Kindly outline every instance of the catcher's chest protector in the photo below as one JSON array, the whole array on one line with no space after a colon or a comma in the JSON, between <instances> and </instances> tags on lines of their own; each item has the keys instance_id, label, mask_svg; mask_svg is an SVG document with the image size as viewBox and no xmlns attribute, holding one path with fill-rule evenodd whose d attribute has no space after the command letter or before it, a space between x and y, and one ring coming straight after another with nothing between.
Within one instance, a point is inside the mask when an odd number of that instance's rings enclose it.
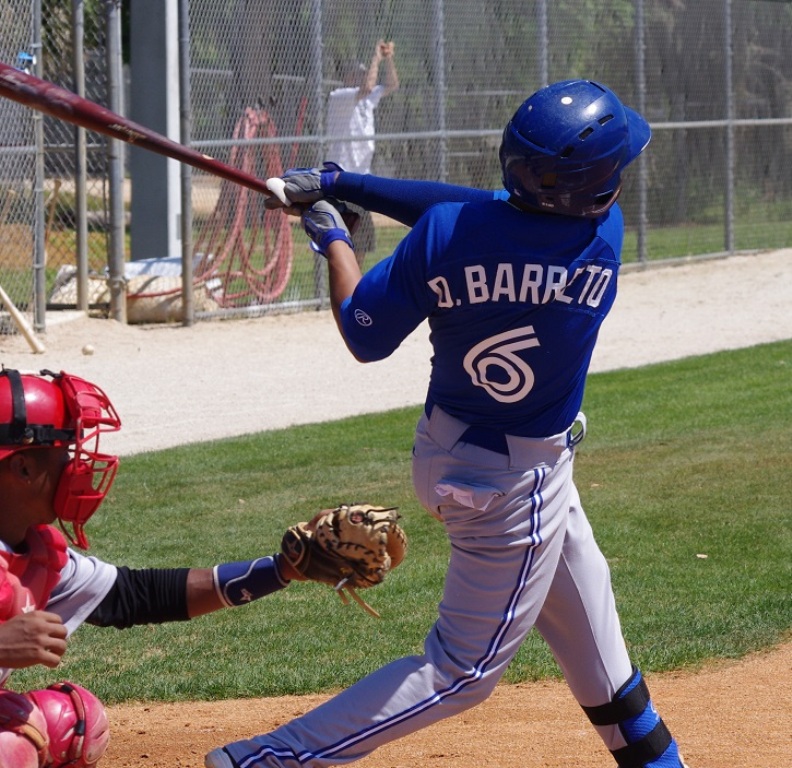
<instances>
[{"instance_id":1,"label":"catcher's chest protector","mask_svg":"<svg viewBox=\"0 0 792 768\"><path fill-rule=\"evenodd\" d=\"M59 581L60 573L67 561L67 545L64 536L50 525L31 526L27 533L25 540L27 551L23 554L0 551L0 622L4 622L18 614L46 607L50 594Z\"/></svg>"}]
</instances>

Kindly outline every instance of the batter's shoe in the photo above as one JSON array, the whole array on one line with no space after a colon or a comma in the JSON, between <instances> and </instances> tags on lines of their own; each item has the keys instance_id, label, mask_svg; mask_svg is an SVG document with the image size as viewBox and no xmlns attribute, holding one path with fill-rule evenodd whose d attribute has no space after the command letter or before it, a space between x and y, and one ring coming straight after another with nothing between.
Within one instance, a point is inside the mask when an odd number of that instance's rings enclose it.
<instances>
[{"instance_id":1,"label":"batter's shoe","mask_svg":"<svg viewBox=\"0 0 792 768\"><path fill-rule=\"evenodd\" d=\"M206 768L238 768L237 764L233 761L226 751L222 748L217 748L206 755L204 764Z\"/></svg>"}]
</instances>

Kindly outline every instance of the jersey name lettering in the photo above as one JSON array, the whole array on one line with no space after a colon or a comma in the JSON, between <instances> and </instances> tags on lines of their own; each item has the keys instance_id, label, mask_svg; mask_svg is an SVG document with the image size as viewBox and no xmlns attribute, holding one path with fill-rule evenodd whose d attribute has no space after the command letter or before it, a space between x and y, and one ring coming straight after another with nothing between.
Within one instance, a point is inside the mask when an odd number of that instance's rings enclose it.
<instances>
[{"instance_id":1,"label":"jersey name lettering","mask_svg":"<svg viewBox=\"0 0 792 768\"><path fill-rule=\"evenodd\" d=\"M614 275L613 269L591 264L576 270L571 279L567 280L568 272L564 267L535 264L514 265L506 261L488 268L482 265L473 265L464 268L465 291L463 296L453 296L448 279L440 275L427 283L438 297L438 307L445 308L462 305L465 300L470 305L488 302L529 303L535 305L547 304L553 301L596 308L600 303Z\"/></svg>"}]
</instances>

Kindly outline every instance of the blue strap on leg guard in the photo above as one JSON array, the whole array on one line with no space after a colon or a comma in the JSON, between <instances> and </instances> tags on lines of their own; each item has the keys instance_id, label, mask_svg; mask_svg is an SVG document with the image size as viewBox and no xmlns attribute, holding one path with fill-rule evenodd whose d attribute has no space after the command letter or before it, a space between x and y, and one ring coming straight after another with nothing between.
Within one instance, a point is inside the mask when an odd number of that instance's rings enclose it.
<instances>
[{"instance_id":1,"label":"blue strap on leg guard","mask_svg":"<svg viewBox=\"0 0 792 768\"><path fill-rule=\"evenodd\" d=\"M284 588L288 585L289 581L283 578L278 568L276 560L273 556L267 556L248 561L231 562L218 565L213 568L213 580L218 595L225 605L229 607L242 605Z\"/></svg>"},{"instance_id":2,"label":"blue strap on leg guard","mask_svg":"<svg viewBox=\"0 0 792 768\"><path fill-rule=\"evenodd\" d=\"M609 704L590 707L582 707L592 723L599 726L614 725L618 726L627 743L625 747L612 751L613 756L620 768L679 768L682 764L676 743L652 704L647 685L639 670L633 666L633 674Z\"/></svg>"}]
</instances>

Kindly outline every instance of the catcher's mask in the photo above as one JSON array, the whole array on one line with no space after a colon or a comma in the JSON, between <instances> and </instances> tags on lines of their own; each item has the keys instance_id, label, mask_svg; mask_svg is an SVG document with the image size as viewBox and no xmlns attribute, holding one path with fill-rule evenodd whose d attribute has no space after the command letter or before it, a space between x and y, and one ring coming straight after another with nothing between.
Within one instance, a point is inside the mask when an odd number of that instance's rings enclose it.
<instances>
[{"instance_id":1,"label":"catcher's mask","mask_svg":"<svg viewBox=\"0 0 792 768\"><path fill-rule=\"evenodd\" d=\"M643 117L622 103L613 91L600 83L584 80L566 80L546 86L529 97L519 108L505 128L499 153L505 188L525 206L539 211L584 217L597 217L605 213L615 202L621 191L621 171L640 154L650 141L651 129Z\"/></svg>"},{"instance_id":2,"label":"catcher's mask","mask_svg":"<svg viewBox=\"0 0 792 768\"><path fill-rule=\"evenodd\" d=\"M60 525L71 542L84 549L89 548L83 526L101 504L114 480L118 465L118 456L99 453L99 440L102 433L120 430L120 419L106 394L94 384L64 372L56 373L44 370L37 374L2 368L0 372L0 461L17 452L36 447L69 447L70 459L62 471L54 498L54 509ZM64 526L71 523L73 534Z\"/></svg>"}]
</instances>

